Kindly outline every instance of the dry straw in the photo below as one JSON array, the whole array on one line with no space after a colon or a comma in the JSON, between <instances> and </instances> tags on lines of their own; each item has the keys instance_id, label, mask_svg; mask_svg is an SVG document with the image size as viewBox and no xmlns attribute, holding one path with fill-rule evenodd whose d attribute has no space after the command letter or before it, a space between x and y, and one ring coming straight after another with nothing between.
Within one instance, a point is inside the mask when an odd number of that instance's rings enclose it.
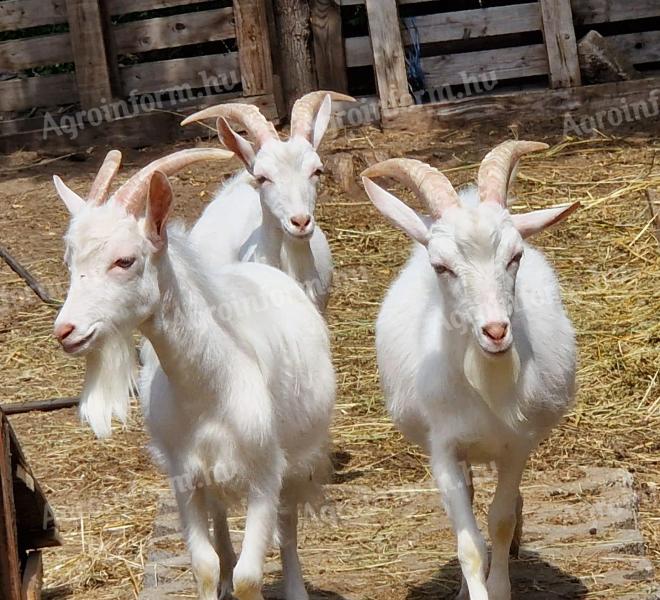
<instances>
[{"instance_id":1,"label":"dry straw","mask_svg":"<svg viewBox=\"0 0 660 600\"><path fill-rule=\"evenodd\" d=\"M578 404L564 424L532 458L527 484L548 473L569 479L580 465L618 466L634 471L641 498L641 523L651 557L660 567L660 504L654 483L660 481L660 284L660 248L652 232L644 190L660 189L659 142L645 139L601 139L567 140L525 160L518 179L516 210L578 200L585 206L567 222L534 240L555 266L562 283L565 303L577 329L580 352ZM34 469L57 511L66 547L47 553L46 585L60 590L58 596L80 600L134 598L140 588L145 559L144 551L154 518L156 494L166 483L151 465L138 409L128 427L106 442L95 441L87 429L81 428L73 411L12 417L13 422ZM408 254L409 243L374 211L357 187L350 193L342 192L329 175L324 177L319 217L331 241L339 276L329 313L340 389L333 437L343 465L338 479L364 486L387 487L429 479L426 459L403 442L384 413L374 361L373 326L381 298ZM69 395L79 391L82 364L64 358L49 335L55 313L27 295L24 300L0 303L1 382L0 403ZM2 188L9 195L0 209L4 244L48 283L65 282L60 240L67 219L50 190L51 165L39 165ZM447 132L413 136L362 129L338 137L326 146L326 153L347 152L354 156L354 175L376 160L403 155L422 159L442 168L456 185L471 180L487 147L501 141L481 132ZM410 573L390 568L390 560L371 539L350 540L351 532L337 530L328 548L306 548L309 555L340 552L349 541L364 550L344 558L346 575L370 578L399 592L388 597L403 600ZM193 220L212 193L218 170L202 166L180 176L186 184L177 186L179 212ZM415 519L391 519L380 527L387 538L414 536ZM18 291L23 284L5 267L0 268L0 290ZM438 535L438 565L453 556L453 542ZM86 189L91 176L77 169L67 179L75 188ZM602 572L602 566L577 562L570 568L577 574ZM478 510L483 513L486 496L478 496ZM153 154L162 154L172 148L160 148Z\"/></svg>"}]
</instances>

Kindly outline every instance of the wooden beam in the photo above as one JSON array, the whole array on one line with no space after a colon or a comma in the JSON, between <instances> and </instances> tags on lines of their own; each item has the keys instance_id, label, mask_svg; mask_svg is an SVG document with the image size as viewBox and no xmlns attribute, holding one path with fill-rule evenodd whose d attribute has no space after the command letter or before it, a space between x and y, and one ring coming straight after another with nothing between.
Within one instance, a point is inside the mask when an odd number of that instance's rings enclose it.
<instances>
[{"instance_id":1,"label":"wooden beam","mask_svg":"<svg viewBox=\"0 0 660 600\"><path fill-rule=\"evenodd\" d=\"M311 0L311 22L316 69L319 88L347 93L348 89L348 83L346 69L346 61L342 31L341 7L333 0Z\"/></svg>"},{"instance_id":2,"label":"wooden beam","mask_svg":"<svg viewBox=\"0 0 660 600\"><path fill-rule=\"evenodd\" d=\"M27 558L23 575L22 586L22 596L23 600L41 600L41 595L43 580L43 572L42 551L34 551L29 554Z\"/></svg>"},{"instance_id":3,"label":"wooden beam","mask_svg":"<svg viewBox=\"0 0 660 600\"><path fill-rule=\"evenodd\" d=\"M367 13L379 96L383 109L393 109L413 105L413 99L409 92L405 60L405 56L399 22L396 0L366 0Z\"/></svg>"},{"instance_id":4,"label":"wooden beam","mask_svg":"<svg viewBox=\"0 0 660 600\"><path fill-rule=\"evenodd\" d=\"M60 305L61 303L51 297L49 293L46 290L32 274L11 255L7 249L0 245L0 257L30 288L39 298L43 302L50 305Z\"/></svg>"},{"instance_id":5,"label":"wooden beam","mask_svg":"<svg viewBox=\"0 0 660 600\"><path fill-rule=\"evenodd\" d=\"M78 406L80 402L80 398L57 398L53 399L38 401L27 401L1 405L2 411L7 415L23 414L28 412L32 412L36 411L45 412L63 409Z\"/></svg>"},{"instance_id":6,"label":"wooden beam","mask_svg":"<svg viewBox=\"0 0 660 600\"><path fill-rule=\"evenodd\" d=\"M13 485L13 477L11 465L9 426L4 416L0 410L0 597L4 600L21 600L21 580L18 545L14 506Z\"/></svg>"},{"instance_id":7,"label":"wooden beam","mask_svg":"<svg viewBox=\"0 0 660 600\"><path fill-rule=\"evenodd\" d=\"M576 39L570 0L540 0L542 23L542 29L548 57L550 76L550 84L552 88L560 88L581 86L581 79Z\"/></svg>"},{"instance_id":8,"label":"wooden beam","mask_svg":"<svg viewBox=\"0 0 660 600\"><path fill-rule=\"evenodd\" d=\"M519 118L528 123L549 123L557 131L561 132L565 127L566 117L570 116L578 125L583 116L590 116L620 105L624 102L628 104L643 102L651 109L656 100L655 91L660 89L660 77L551 90L541 89L484 95L453 101L411 106L407 108L383 111L382 120L383 127L413 131L427 131L434 127L453 127L464 124L485 122L506 125ZM630 125L638 127L642 126L648 129L659 126L657 119L651 116L647 119Z\"/></svg>"},{"instance_id":9,"label":"wooden beam","mask_svg":"<svg viewBox=\"0 0 660 600\"><path fill-rule=\"evenodd\" d=\"M87 109L99 106L111 101L114 96L119 94L119 79L118 66L111 39L109 17L105 6L106 0L67 0L67 8L77 85L82 108Z\"/></svg>"},{"instance_id":10,"label":"wooden beam","mask_svg":"<svg viewBox=\"0 0 660 600\"><path fill-rule=\"evenodd\" d=\"M244 96L253 96L273 93L272 63L267 16L264 0L233 0L238 48L243 92Z\"/></svg>"}]
</instances>

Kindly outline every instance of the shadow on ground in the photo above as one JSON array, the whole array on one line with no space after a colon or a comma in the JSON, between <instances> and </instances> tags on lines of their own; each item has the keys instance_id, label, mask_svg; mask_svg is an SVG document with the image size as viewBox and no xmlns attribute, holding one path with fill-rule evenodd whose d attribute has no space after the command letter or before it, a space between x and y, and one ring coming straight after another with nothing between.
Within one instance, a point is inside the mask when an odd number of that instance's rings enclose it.
<instances>
[{"instance_id":1,"label":"shadow on ground","mask_svg":"<svg viewBox=\"0 0 660 600\"><path fill-rule=\"evenodd\" d=\"M511 560L510 567L512 586L512 600L548 600L552 599L571 600L579 600L587 597L588 590L581 580L544 561L536 553L522 551L520 559ZM460 582L460 569L458 561L454 559L444 565L440 571L434 575L432 579L418 586L411 587L405 600L453 600L458 591Z\"/></svg>"},{"instance_id":2,"label":"shadow on ground","mask_svg":"<svg viewBox=\"0 0 660 600\"><path fill-rule=\"evenodd\" d=\"M307 588L310 600L346 600L345 597L337 593L330 591L312 587L308 583ZM266 600L284 600L284 589L283 582L279 581L274 584L264 586L263 595Z\"/></svg>"}]
</instances>

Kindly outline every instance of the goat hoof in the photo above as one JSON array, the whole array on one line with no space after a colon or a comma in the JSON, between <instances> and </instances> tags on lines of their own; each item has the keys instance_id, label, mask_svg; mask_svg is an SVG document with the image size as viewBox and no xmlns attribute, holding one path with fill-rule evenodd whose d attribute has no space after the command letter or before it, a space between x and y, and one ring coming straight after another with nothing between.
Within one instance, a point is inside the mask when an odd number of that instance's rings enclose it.
<instances>
[{"instance_id":1,"label":"goat hoof","mask_svg":"<svg viewBox=\"0 0 660 600\"><path fill-rule=\"evenodd\" d=\"M261 584L251 581L239 581L234 588L233 595L236 600L264 600L261 591Z\"/></svg>"},{"instance_id":2,"label":"goat hoof","mask_svg":"<svg viewBox=\"0 0 660 600\"><path fill-rule=\"evenodd\" d=\"M233 591L233 585L232 580L230 577L228 580L220 582L219 593L219 600L231 600Z\"/></svg>"}]
</instances>

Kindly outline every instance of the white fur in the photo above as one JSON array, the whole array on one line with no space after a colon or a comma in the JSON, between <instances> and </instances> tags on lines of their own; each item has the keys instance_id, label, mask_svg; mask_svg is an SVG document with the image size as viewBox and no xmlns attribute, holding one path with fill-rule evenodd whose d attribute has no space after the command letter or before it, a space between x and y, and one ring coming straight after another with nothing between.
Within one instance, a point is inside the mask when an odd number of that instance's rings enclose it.
<instances>
[{"instance_id":1,"label":"white fur","mask_svg":"<svg viewBox=\"0 0 660 600\"><path fill-rule=\"evenodd\" d=\"M258 262L281 269L298 282L320 311L324 312L328 302L332 280L333 266L330 248L323 232L313 219L317 196L318 176L314 173L323 166L315 149L306 139L295 137L285 141L273 139L263 145L250 168L252 175L244 170L223 186L191 231L191 239L205 256L213 256L217 265L240 260ZM292 231L290 219L300 214L312 216L312 221L309 230L304 237L298 237ZM255 178L266 177L266 181L259 184Z\"/></svg>"},{"instance_id":2,"label":"white fur","mask_svg":"<svg viewBox=\"0 0 660 600\"><path fill-rule=\"evenodd\" d=\"M387 407L400 431L430 454L431 466L457 534L459 560L465 577L460 597L475 600L510 600L508 554L518 518L517 507L520 480L528 455L559 421L574 400L576 352L573 328L562 306L558 283L551 267L537 250L523 242L508 211L494 205L479 205L472 187L461 192L462 206L446 210L443 218L429 226L427 246L416 244L411 259L388 291L377 320L376 337L378 364ZM471 509L470 477L465 477L471 463L496 463L500 480L489 514L489 528L493 549L489 571L485 544ZM509 323L505 352L494 354L491 342L481 330L492 321ZM419 238L419 224L407 214L396 223L404 229L412 223L410 235ZM520 250L525 250L519 266L508 261ZM448 266L455 274L437 273L432 265ZM397 207L387 215L395 221L402 212Z\"/></svg>"},{"instance_id":3,"label":"white fur","mask_svg":"<svg viewBox=\"0 0 660 600\"><path fill-rule=\"evenodd\" d=\"M101 435L109 434L109 414L113 410L123 416L123 408L115 408L121 385L128 385L123 375L109 386L108 376L125 369L123 354L113 360L119 367L106 374L107 362L98 362L98 356L112 359L107 336L125 339L137 328L149 339L142 352L144 366L140 379L140 394L149 431L175 490L201 600L216 600L233 592L239 600L259 600L264 559L275 532L279 530L287 600L307 599L297 554L296 525L299 504L315 501L328 471L328 431L336 392L327 331L322 317L295 282L281 272L265 265L247 263L215 268L213 259L198 253L181 227L169 226L164 249L157 250L144 234L155 226L129 215L112 201L101 208L85 207L74 215L67 237L67 259L71 272L71 289L56 324L74 324L74 340L96 332L78 353L88 356L88 386L97 392L84 412ZM227 505L244 495L248 502L245 537L240 558L236 563L225 519ZM112 267L117 259L129 256L136 258L130 269ZM214 538L209 535L209 517L214 521Z\"/></svg>"}]
</instances>

